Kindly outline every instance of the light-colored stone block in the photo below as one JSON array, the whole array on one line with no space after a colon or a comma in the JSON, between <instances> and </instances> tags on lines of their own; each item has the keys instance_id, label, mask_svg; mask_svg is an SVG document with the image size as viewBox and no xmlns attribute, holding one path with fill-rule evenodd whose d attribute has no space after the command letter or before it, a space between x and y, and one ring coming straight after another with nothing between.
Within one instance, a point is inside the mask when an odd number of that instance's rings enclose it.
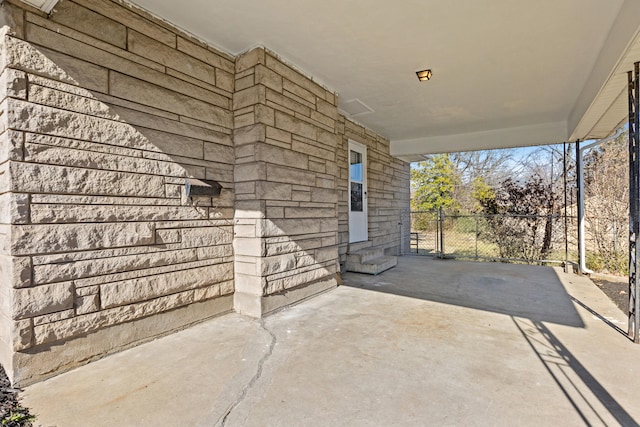
<instances>
[{"instance_id":1,"label":"light-colored stone block","mask_svg":"<svg viewBox=\"0 0 640 427\"><path fill-rule=\"evenodd\" d=\"M46 145L34 144L30 141L49 143L45 136L31 138L31 133L25 145L25 161L32 163L48 164L65 166L137 173L137 174L160 175L178 177L186 177L186 170L179 164L135 157L127 157L117 154L109 154L83 150L77 150L66 147L61 147Z\"/></svg>"},{"instance_id":2,"label":"light-colored stone block","mask_svg":"<svg viewBox=\"0 0 640 427\"><path fill-rule=\"evenodd\" d=\"M265 124L269 126L275 126L275 110L267 106L259 104L255 106L255 118L256 122Z\"/></svg>"},{"instance_id":3,"label":"light-colored stone block","mask_svg":"<svg viewBox=\"0 0 640 427\"><path fill-rule=\"evenodd\" d=\"M84 33L123 49L126 47L127 31L125 26L115 21L86 8L69 1L63 1L56 4L55 13L51 14L50 19L65 26L72 27Z\"/></svg>"},{"instance_id":4,"label":"light-colored stone block","mask_svg":"<svg viewBox=\"0 0 640 427\"><path fill-rule=\"evenodd\" d=\"M236 150L240 146L244 144L252 144L258 142L264 142L266 137L266 130L265 125L261 124L257 124L248 126L234 130L234 142L236 145Z\"/></svg>"},{"instance_id":5,"label":"light-colored stone block","mask_svg":"<svg viewBox=\"0 0 640 427\"><path fill-rule=\"evenodd\" d=\"M261 238L248 238L236 237L233 242L234 249L235 255L240 255L260 257L264 255L264 244Z\"/></svg>"},{"instance_id":6,"label":"light-colored stone block","mask_svg":"<svg viewBox=\"0 0 640 427\"><path fill-rule=\"evenodd\" d=\"M231 226L220 226L216 227L185 228L181 230L181 243L183 247L201 247L231 244L233 237L233 231Z\"/></svg>"},{"instance_id":7,"label":"light-colored stone block","mask_svg":"<svg viewBox=\"0 0 640 427\"><path fill-rule=\"evenodd\" d=\"M112 222L137 221L195 220L208 218L207 209L195 206L176 207L170 206L113 206L107 205L93 206L89 205L81 206L48 205L38 204L32 204L30 211L32 223Z\"/></svg>"},{"instance_id":8,"label":"light-colored stone block","mask_svg":"<svg viewBox=\"0 0 640 427\"><path fill-rule=\"evenodd\" d=\"M326 218L297 218L295 219L264 219L259 221L257 231L261 237L296 236L323 232L328 230L332 226L333 220ZM337 226L337 219L336 222L336 228Z\"/></svg>"},{"instance_id":9,"label":"light-colored stone block","mask_svg":"<svg viewBox=\"0 0 640 427\"><path fill-rule=\"evenodd\" d=\"M13 351L21 351L25 350L30 347L31 347L33 338L33 327L31 319L23 319L21 320L13 321L11 327L11 332L13 344Z\"/></svg>"},{"instance_id":10,"label":"light-colored stone block","mask_svg":"<svg viewBox=\"0 0 640 427\"><path fill-rule=\"evenodd\" d=\"M313 139L317 138L317 128L314 126L304 121L279 111L276 111L275 116L275 124L277 128L306 138Z\"/></svg>"},{"instance_id":11,"label":"light-colored stone block","mask_svg":"<svg viewBox=\"0 0 640 427\"><path fill-rule=\"evenodd\" d=\"M7 96L15 98L26 99L27 91L27 84L26 73L22 71L6 68L0 76L0 88L5 91Z\"/></svg>"},{"instance_id":12,"label":"light-colored stone block","mask_svg":"<svg viewBox=\"0 0 640 427\"><path fill-rule=\"evenodd\" d=\"M301 99L301 101L305 102L309 105L315 108L316 102L316 95L300 86L294 83L287 79L285 79L284 82L283 89L289 92L297 97Z\"/></svg>"},{"instance_id":13,"label":"light-colored stone block","mask_svg":"<svg viewBox=\"0 0 640 427\"><path fill-rule=\"evenodd\" d=\"M17 225L13 227L11 238L11 250L13 255L45 254L53 252L100 249L105 248L154 244L155 232L154 225L147 223L104 223L91 224Z\"/></svg>"},{"instance_id":14,"label":"light-colored stone block","mask_svg":"<svg viewBox=\"0 0 640 427\"><path fill-rule=\"evenodd\" d=\"M224 57L221 54L214 52L210 49L206 49L184 38L179 36L177 40L177 48L178 50L186 53L191 56L199 59L204 62L222 70L229 74L234 72L234 62Z\"/></svg>"},{"instance_id":15,"label":"light-colored stone block","mask_svg":"<svg viewBox=\"0 0 640 427\"><path fill-rule=\"evenodd\" d=\"M267 178L269 181L294 184L301 184L314 185L316 181L316 175L313 173L305 170L271 164L267 164Z\"/></svg>"},{"instance_id":16,"label":"light-colored stone block","mask_svg":"<svg viewBox=\"0 0 640 427\"><path fill-rule=\"evenodd\" d=\"M156 230L156 244L164 244L179 243L181 239L181 235L179 230Z\"/></svg>"},{"instance_id":17,"label":"light-colored stone block","mask_svg":"<svg viewBox=\"0 0 640 427\"><path fill-rule=\"evenodd\" d=\"M289 184L284 184L276 182L256 181L255 197L259 199L272 200L291 200L292 194L292 186Z\"/></svg>"},{"instance_id":18,"label":"light-colored stone block","mask_svg":"<svg viewBox=\"0 0 640 427\"><path fill-rule=\"evenodd\" d=\"M164 186L162 177L133 174L127 173L44 165L11 162L10 166L11 174L11 189L16 192L78 194L99 195L164 197Z\"/></svg>"},{"instance_id":19,"label":"light-colored stone block","mask_svg":"<svg viewBox=\"0 0 640 427\"><path fill-rule=\"evenodd\" d=\"M234 163L234 151L233 147L219 144L204 142L204 159L211 161L232 164Z\"/></svg>"},{"instance_id":20,"label":"light-colored stone block","mask_svg":"<svg viewBox=\"0 0 640 427\"><path fill-rule=\"evenodd\" d=\"M0 223L7 224L23 224L28 222L29 212L29 195L27 194L5 193L5 194L0 195Z\"/></svg>"},{"instance_id":21,"label":"light-colored stone block","mask_svg":"<svg viewBox=\"0 0 640 427\"><path fill-rule=\"evenodd\" d=\"M323 99L327 99L327 91L319 85L307 77L294 70L271 54L266 54L266 66L287 79L319 97Z\"/></svg>"},{"instance_id":22,"label":"light-colored stone block","mask_svg":"<svg viewBox=\"0 0 640 427\"><path fill-rule=\"evenodd\" d=\"M195 119L229 128L233 128L233 120L231 112L227 109L229 105L227 98L220 96L219 99L214 99L215 104L210 104L180 93L160 87L120 73L111 72L109 82L110 94L119 97L146 105L151 106L163 105L168 110L180 115L184 115Z\"/></svg>"},{"instance_id":23,"label":"light-colored stone block","mask_svg":"<svg viewBox=\"0 0 640 427\"><path fill-rule=\"evenodd\" d=\"M227 244L221 245L196 248L197 259L200 260L218 259L220 258L229 257L233 255L233 248L232 244Z\"/></svg>"},{"instance_id":24,"label":"light-colored stone block","mask_svg":"<svg viewBox=\"0 0 640 427\"><path fill-rule=\"evenodd\" d=\"M73 307L74 293L74 287L72 282L66 282L47 285L43 285L29 288L17 289L13 289L13 304L12 302L13 311L12 315L14 319L21 319L38 316L68 309Z\"/></svg>"},{"instance_id":25,"label":"light-colored stone block","mask_svg":"<svg viewBox=\"0 0 640 427\"><path fill-rule=\"evenodd\" d=\"M31 84L29 86L29 101L38 104L47 105L56 108L64 108L78 113L92 115L105 118L114 119L118 119L117 114L113 113L107 105L97 100L66 92L59 91L48 87Z\"/></svg>"},{"instance_id":26,"label":"light-colored stone block","mask_svg":"<svg viewBox=\"0 0 640 427\"><path fill-rule=\"evenodd\" d=\"M101 286L100 292L102 307L110 308L164 296L179 292L198 288L233 279L233 263L226 263L194 269L173 272L162 275L146 277L121 282L109 283Z\"/></svg>"},{"instance_id":27,"label":"light-colored stone block","mask_svg":"<svg viewBox=\"0 0 640 427\"><path fill-rule=\"evenodd\" d=\"M323 208L285 207L285 218L334 218L337 213L335 208Z\"/></svg>"},{"instance_id":28,"label":"light-colored stone block","mask_svg":"<svg viewBox=\"0 0 640 427\"><path fill-rule=\"evenodd\" d=\"M32 270L31 259L28 257L17 257L5 255L0 255L0 275L5 283L14 288L22 288L31 286L32 282Z\"/></svg>"},{"instance_id":29,"label":"light-colored stone block","mask_svg":"<svg viewBox=\"0 0 640 427\"><path fill-rule=\"evenodd\" d=\"M216 85L220 88L229 92L234 92L235 84L234 75L219 68L217 68L215 72L216 72Z\"/></svg>"},{"instance_id":30,"label":"light-colored stone block","mask_svg":"<svg viewBox=\"0 0 640 427\"><path fill-rule=\"evenodd\" d=\"M153 20L144 17L138 14L127 5L123 6L116 3L106 3L102 0L75 0L75 2L84 6L102 15L144 34L172 47L176 47L176 33L157 25Z\"/></svg>"},{"instance_id":31,"label":"light-colored stone block","mask_svg":"<svg viewBox=\"0 0 640 427\"><path fill-rule=\"evenodd\" d=\"M4 163L8 160L22 160L23 156L24 137L24 133L11 130L7 130L0 135L0 163Z\"/></svg>"},{"instance_id":32,"label":"light-colored stone block","mask_svg":"<svg viewBox=\"0 0 640 427\"><path fill-rule=\"evenodd\" d=\"M256 160L263 161L274 164L306 170L309 166L308 156L304 154L291 151L291 149L279 147L267 144L262 144L257 146L256 147Z\"/></svg>"},{"instance_id":33,"label":"light-colored stone block","mask_svg":"<svg viewBox=\"0 0 640 427\"><path fill-rule=\"evenodd\" d=\"M306 142L299 139L294 139L292 142L292 149L296 151L310 155L320 159L324 159L330 162L334 161L335 157L335 151L329 148L324 148L315 143Z\"/></svg>"},{"instance_id":34,"label":"light-colored stone block","mask_svg":"<svg viewBox=\"0 0 640 427\"><path fill-rule=\"evenodd\" d=\"M311 202L330 203L338 203L338 193L336 190L332 189L315 188L311 193Z\"/></svg>"},{"instance_id":35,"label":"light-colored stone block","mask_svg":"<svg viewBox=\"0 0 640 427\"><path fill-rule=\"evenodd\" d=\"M240 73L246 70L254 67L259 64L266 64L265 52L263 48L256 48L247 52L240 56L236 60L235 69L236 73Z\"/></svg>"},{"instance_id":36,"label":"light-colored stone block","mask_svg":"<svg viewBox=\"0 0 640 427\"><path fill-rule=\"evenodd\" d=\"M255 84L261 84L277 92L281 92L283 88L283 81L282 77L273 71L262 65L259 64L255 66Z\"/></svg>"},{"instance_id":37,"label":"light-colored stone block","mask_svg":"<svg viewBox=\"0 0 640 427\"><path fill-rule=\"evenodd\" d=\"M215 69L212 65L208 65L204 62L182 52L180 48L191 45L191 49L185 48L191 51L195 51L198 47L180 37L178 39L178 50L174 49L135 31L129 30L128 35L127 44L128 50L139 55L198 79L213 85L216 85L215 73ZM219 59L213 52L205 51L211 59ZM200 48L200 52L205 49Z\"/></svg>"},{"instance_id":38,"label":"light-colored stone block","mask_svg":"<svg viewBox=\"0 0 640 427\"><path fill-rule=\"evenodd\" d=\"M98 294L92 294L90 295L77 296L75 300L75 310L77 315L81 315L90 313L98 311L100 308L100 300Z\"/></svg>"},{"instance_id":39,"label":"light-colored stone block","mask_svg":"<svg viewBox=\"0 0 640 427\"><path fill-rule=\"evenodd\" d=\"M168 265L178 265L183 263L192 262L198 259L195 249L183 249L179 250L161 251L156 252L99 258L37 265L33 267L34 282L38 284L52 282L78 279L121 272L145 269ZM159 232L176 230L156 230Z\"/></svg>"},{"instance_id":40,"label":"light-colored stone block","mask_svg":"<svg viewBox=\"0 0 640 427\"><path fill-rule=\"evenodd\" d=\"M106 144L113 144L115 140L119 146L142 149L153 151L160 151L150 144L144 135L131 126L126 124L95 117L88 117L84 115L30 103L14 99L9 99L6 106L7 122L12 129L24 131Z\"/></svg>"},{"instance_id":41,"label":"light-colored stone block","mask_svg":"<svg viewBox=\"0 0 640 427\"><path fill-rule=\"evenodd\" d=\"M252 125L256 123L255 116L254 112L252 111L250 112L242 115L234 114L234 125L239 128Z\"/></svg>"},{"instance_id":42,"label":"light-colored stone block","mask_svg":"<svg viewBox=\"0 0 640 427\"><path fill-rule=\"evenodd\" d=\"M88 89L106 92L108 88L108 72L106 68L102 67L43 48L38 48L25 41L10 37L4 36L5 53L4 58L7 67L15 68L36 74L46 76L74 84L76 83L75 77L82 74L82 86Z\"/></svg>"},{"instance_id":43,"label":"light-colored stone block","mask_svg":"<svg viewBox=\"0 0 640 427\"><path fill-rule=\"evenodd\" d=\"M45 315L35 317L33 320L34 326L38 326L71 318L75 316L75 309L68 309L70 310L65 310Z\"/></svg>"},{"instance_id":44,"label":"light-colored stone block","mask_svg":"<svg viewBox=\"0 0 640 427\"><path fill-rule=\"evenodd\" d=\"M310 267L306 267L291 271L286 273L287 276L279 278L267 278L267 286L265 289L265 294L267 295L315 282L321 280L326 280L334 276L337 271L337 268L330 268L321 266L317 268L315 265Z\"/></svg>"},{"instance_id":45,"label":"light-colored stone block","mask_svg":"<svg viewBox=\"0 0 640 427\"><path fill-rule=\"evenodd\" d=\"M252 72L251 74L241 77L236 76L235 83L235 89L236 91L240 91L248 88L254 86L255 82L254 79L254 75Z\"/></svg>"},{"instance_id":46,"label":"light-colored stone block","mask_svg":"<svg viewBox=\"0 0 640 427\"><path fill-rule=\"evenodd\" d=\"M276 256L270 257L264 257L259 260L258 265L258 273L263 276L265 276L290 270L296 268L297 262L295 254L287 254L285 255Z\"/></svg>"},{"instance_id":47,"label":"light-colored stone block","mask_svg":"<svg viewBox=\"0 0 640 427\"><path fill-rule=\"evenodd\" d=\"M249 181L252 182L267 179L267 165L261 162L253 162L237 165L234 169L234 182L245 182Z\"/></svg>"},{"instance_id":48,"label":"light-colored stone block","mask_svg":"<svg viewBox=\"0 0 640 427\"><path fill-rule=\"evenodd\" d=\"M266 90L265 86L260 85L256 85L240 91L235 92L233 98L233 109L236 110L249 106L257 104L264 104L266 101Z\"/></svg>"}]
</instances>

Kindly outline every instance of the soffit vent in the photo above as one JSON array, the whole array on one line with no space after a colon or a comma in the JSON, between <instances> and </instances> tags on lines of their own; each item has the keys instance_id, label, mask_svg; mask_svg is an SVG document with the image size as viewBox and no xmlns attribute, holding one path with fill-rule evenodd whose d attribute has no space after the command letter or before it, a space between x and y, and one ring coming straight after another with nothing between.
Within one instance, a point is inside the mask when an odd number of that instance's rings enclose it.
<instances>
[{"instance_id":1,"label":"soffit vent","mask_svg":"<svg viewBox=\"0 0 640 427\"><path fill-rule=\"evenodd\" d=\"M346 101L339 107L343 112L352 117L373 113L375 111L358 99L351 99L353 100Z\"/></svg>"}]
</instances>

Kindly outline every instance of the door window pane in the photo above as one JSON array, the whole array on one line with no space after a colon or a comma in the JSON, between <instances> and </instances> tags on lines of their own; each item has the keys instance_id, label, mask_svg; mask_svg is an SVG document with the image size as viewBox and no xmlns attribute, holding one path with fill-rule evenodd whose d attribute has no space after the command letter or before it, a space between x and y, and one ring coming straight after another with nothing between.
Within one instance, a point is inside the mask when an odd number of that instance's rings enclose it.
<instances>
[{"instance_id":1,"label":"door window pane","mask_svg":"<svg viewBox=\"0 0 640 427\"><path fill-rule=\"evenodd\" d=\"M353 181L363 182L363 174L362 153L354 151L350 151L350 179Z\"/></svg>"},{"instance_id":2,"label":"door window pane","mask_svg":"<svg viewBox=\"0 0 640 427\"><path fill-rule=\"evenodd\" d=\"M354 182L351 182L351 212L363 212L363 184Z\"/></svg>"}]
</instances>

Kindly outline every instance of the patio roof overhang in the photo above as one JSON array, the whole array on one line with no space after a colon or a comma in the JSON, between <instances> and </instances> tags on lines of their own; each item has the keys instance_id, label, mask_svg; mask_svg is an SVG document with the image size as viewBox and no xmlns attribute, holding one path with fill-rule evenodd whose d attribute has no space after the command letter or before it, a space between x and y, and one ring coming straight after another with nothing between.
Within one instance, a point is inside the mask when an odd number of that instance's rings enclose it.
<instances>
[{"instance_id":1,"label":"patio roof overhang","mask_svg":"<svg viewBox=\"0 0 640 427\"><path fill-rule=\"evenodd\" d=\"M634 62L640 60L640 3L636 0L543 0L532 2L505 0L450 2L431 0L392 2L381 0L352 1L332 0L316 1L262 0L191 0L183 3L170 0L134 0L136 4L231 54L238 54L258 45L271 49L292 65L339 94L341 108L347 116L390 139L392 154L407 161L420 160L426 153L524 146L606 137L627 120L626 73ZM434 74L430 81L418 82L415 72L429 67Z\"/></svg>"}]
</instances>

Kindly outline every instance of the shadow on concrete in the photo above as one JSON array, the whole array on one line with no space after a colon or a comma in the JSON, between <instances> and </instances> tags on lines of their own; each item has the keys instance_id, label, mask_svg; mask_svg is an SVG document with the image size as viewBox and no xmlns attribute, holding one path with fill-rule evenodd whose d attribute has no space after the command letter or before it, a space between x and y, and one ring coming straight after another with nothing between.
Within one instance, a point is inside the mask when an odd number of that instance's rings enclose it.
<instances>
[{"instance_id":1,"label":"shadow on concrete","mask_svg":"<svg viewBox=\"0 0 640 427\"><path fill-rule=\"evenodd\" d=\"M573 302L581 307L597 318L608 326L610 327L630 341L633 341L627 332L615 324L610 320L573 296L569 296Z\"/></svg>"},{"instance_id":2,"label":"shadow on concrete","mask_svg":"<svg viewBox=\"0 0 640 427\"><path fill-rule=\"evenodd\" d=\"M548 322L582 328L584 324L563 284L553 268L540 266L432 260L423 257L405 256L400 258L398 267L376 276L371 276L347 273L343 277L343 285L351 287L415 298L529 319L540 322Z\"/></svg>"},{"instance_id":3,"label":"shadow on concrete","mask_svg":"<svg viewBox=\"0 0 640 427\"><path fill-rule=\"evenodd\" d=\"M640 426L631 416L616 400L590 373L546 326L538 321L531 321L512 317L513 322L544 366L586 425L609 425L613 422L612 417L622 426L633 427Z\"/></svg>"},{"instance_id":4,"label":"shadow on concrete","mask_svg":"<svg viewBox=\"0 0 640 427\"><path fill-rule=\"evenodd\" d=\"M428 260L420 257L402 257L397 268L388 271L378 276L367 276L347 273L344 278L344 285L361 289L392 294L508 315L542 364L586 425L609 425L640 426L633 418L607 390L548 328L543 322L547 322L584 329L585 325L574 303L619 333L626 336L622 329L575 297L569 295L562 280L553 268L536 266L490 263L481 263Z\"/></svg>"}]
</instances>

